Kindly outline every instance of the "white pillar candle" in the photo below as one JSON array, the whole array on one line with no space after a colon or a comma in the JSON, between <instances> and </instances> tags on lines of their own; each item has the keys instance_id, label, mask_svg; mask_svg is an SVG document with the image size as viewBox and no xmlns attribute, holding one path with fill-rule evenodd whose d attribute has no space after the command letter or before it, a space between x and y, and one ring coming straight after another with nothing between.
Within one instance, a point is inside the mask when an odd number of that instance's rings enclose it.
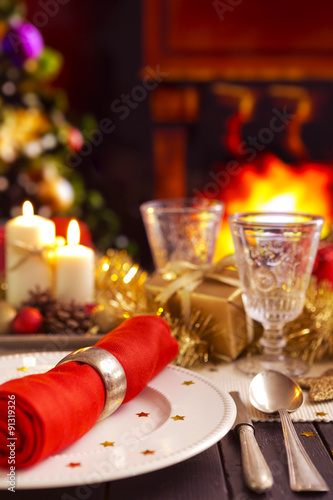
<instances>
[{"instance_id":1,"label":"white pillar candle","mask_svg":"<svg viewBox=\"0 0 333 500\"><path fill-rule=\"evenodd\" d=\"M37 285L42 290L51 289L53 284L53 275L50 257L49 246L54 245L55 239L55 225L52 221L34 214L32 204L28 201L23 204L23 215L12 219L7 222L5 227L6 241L6 279L8 286L6 294L6 299L13 307L18 308L23 304L21 303L29 298L29 290L34 289Z\"/></svg>"},{"instance_id":2,"label":"white pillar candle","mask_svg":"<svg viewBox=\"0 0 333 500\"><path fill-rule=\"evenodd\" d=\"M67 238L68 244L57 249L56 254L55 293L55 297L62 301L68 302L73 300L78 303L84 304L93 302L94 298L95 268L95 255L93 250L89 248L79 244L80 238L80 231L77 221L73 220L69 224Z\"/></svg>"}]
</instances>

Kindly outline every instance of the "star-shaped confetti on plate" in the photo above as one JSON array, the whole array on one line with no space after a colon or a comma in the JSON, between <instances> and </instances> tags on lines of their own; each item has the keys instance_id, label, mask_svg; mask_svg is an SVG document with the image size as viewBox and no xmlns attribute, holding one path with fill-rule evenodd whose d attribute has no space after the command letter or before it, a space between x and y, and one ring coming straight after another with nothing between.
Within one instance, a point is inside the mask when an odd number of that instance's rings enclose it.
<instances>
[{"instance_id":1,"label":"star-shaped confetti on plate","mask_svg":"<svg viewBox=\"0 0 333 500\"><path fill-rule=\"evenodd\" d=\"M24 372L28 370L28 367L20 367L16 369L18 370L16 371L20 371Z\"/></svg>"},{"instance_id":2,"label":"star-shaped confetti on plate","mask_svg":"<svg viewBox=\"0 0 333 500\"><path fill-rule=\"evenodd\" d=\"M75 468L76 467L80 467L81 465L81 463L80 462L74 463L76 462L72 462L68 464L67 463L67 467Z\"/></svg>"},{"instance_id":3,"label":"star-shaped confetti on plate","mask_svg":"<svg viewBox=\"0 0 333 500\"><path fill-rule=\"evenodd\" d=\"M309 437L313 437L315 436L314 432L310 431L305 431L299 434L302 436Z\"/></svg>"},{"instance_id":4,"label":"star-shaped confetti on plate","mask_svg":"<svg viewBox=\"0 0 333 500\"><path fill-rule=\"evenodd\" d=\"M188 386L193 384L195 383L191 380L189 381L184 381L182 385L187 385Z\"/></svg>"},{"instance_id":5,"label":"star-shaped confetti on plate","mask_svg":"<svg viewBox=\"0 0 333 500\"><path fill-rule=\"evenodd\" d=\"M176 416L171 417L171 419L173 419L175 421L180 420L184 420L185 416L176 415Z\"/></svg>"},{"instance_id":6,"label":"star-shaped confetti on plate","mask_svg":"<svg viewBox=\"0 0 333 500\"><path fill-rule=\"evenodd\" d=\"M106 441L102 443L99 444L105 447L114 446L115 442L112 442Z\"/></svg>"},{"instance_id":7,"label":"star-shaped confetti on plate","mask_svg":"<svg viewBox=\"0 0 333 500\"><path fill-rule=\"evenodd\" d=\"M153 450L147 450L149 449L146 450L142 452L141 453L141 454L146 455L151 455L155 453L155 451Z\"/></svg>"},{"instance_id":8,"label":"star-shaped confetti on plate","mask_svg":"<svg viewBox=\"0 0 333 500\"><path fill-rule=\"evenodd\" d=\"M142 412L138 413L135 414L139 417L147 417L151 414L150 413Z\"/></svg>"}]
</instances>

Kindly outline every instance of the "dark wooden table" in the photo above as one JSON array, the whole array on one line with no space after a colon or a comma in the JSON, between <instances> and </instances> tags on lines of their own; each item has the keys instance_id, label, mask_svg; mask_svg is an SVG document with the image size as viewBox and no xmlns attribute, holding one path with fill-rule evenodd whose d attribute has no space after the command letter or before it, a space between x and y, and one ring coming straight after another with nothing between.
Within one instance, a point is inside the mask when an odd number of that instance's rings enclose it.
<instances>
[{"instance_id":1,"label":"dark wooden table","mask_svg":"<svg viewBox=\"0 0 333 500\"><path fill-rule=\"evenodd\" d=\"M101 484L85 485L75 487L37 490L16 490L15 494L2 490L0 494L0 499L33 500L230 500L272 499L281 500L297 499L326 500L333 499L333 423L294 423L298 434L311 431L316 435L311 437L299 436L308 453L330 487L330 492L292 493L289 487L287 463L281 425L277 422L259 422L255 424L257 440L274 476L274 486L270 492L259 495L250 491L244 484L242 473L239 440L237 435L232 430L218 443L199 455L173 466L148 474Z\"/></svg>"}]
</instances>

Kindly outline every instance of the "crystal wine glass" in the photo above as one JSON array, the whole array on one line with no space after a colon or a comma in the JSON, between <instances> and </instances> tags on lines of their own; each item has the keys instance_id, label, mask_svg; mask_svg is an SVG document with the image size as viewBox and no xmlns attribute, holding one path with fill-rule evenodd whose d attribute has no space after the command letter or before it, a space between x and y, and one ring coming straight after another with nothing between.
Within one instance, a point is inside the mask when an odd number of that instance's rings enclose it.
<instances>
[{"instance_id":1,"label":"crystal wine glass","mask_svg":"<svg viewBox=\"0 0 333 500\"><path fill-rule=\"evenodd\" d=\"M322 217L303 213L293 213L243 212L228 217L235 247L237 265L242 288L245 311L249 317L261 323L264 330L260 342L263 347L263 353L238 360L237 366L240 370L253 376L262 370L270 369L280 371L290 376L299 376L308 370L308 364L299 359L286 357L282 352L286 342L283 335L284 325L299 316L302 311L324 220Z\"/></svg>"}]
</instances>

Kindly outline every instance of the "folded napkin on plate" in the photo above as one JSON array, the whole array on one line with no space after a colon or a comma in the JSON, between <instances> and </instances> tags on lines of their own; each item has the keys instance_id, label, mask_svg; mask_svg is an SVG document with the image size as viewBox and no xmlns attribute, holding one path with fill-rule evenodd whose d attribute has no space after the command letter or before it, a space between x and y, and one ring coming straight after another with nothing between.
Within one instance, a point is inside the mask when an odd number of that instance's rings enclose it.
<instances>
[{"instance_id":1,"label":"folded napkin on plate","mask_svg":"<svg viewBox=\"0 0 333 500\"><path fill-rule=\"evenodd\" d=\"M0 386L0 467L8 467L9 448L8 431L8 406L9 396L15 395L15 455L16 468L30 466L50 455L56 453L77 440L93 427L103 410L105 398L105 388L101 378L92 366L75 362L69 362L58 366L42 374L29 375L20 379L10 380ZM150 380L175 358L178 350L177 341L171 336L169 327L165 321L157 316L148 315L134 317L125 321L121 325L98 341L95 347L103 348L115 356L125 371L127 382L127 388L124 403L132 399L139 394Z\"/></svg>"}]
</instances>

